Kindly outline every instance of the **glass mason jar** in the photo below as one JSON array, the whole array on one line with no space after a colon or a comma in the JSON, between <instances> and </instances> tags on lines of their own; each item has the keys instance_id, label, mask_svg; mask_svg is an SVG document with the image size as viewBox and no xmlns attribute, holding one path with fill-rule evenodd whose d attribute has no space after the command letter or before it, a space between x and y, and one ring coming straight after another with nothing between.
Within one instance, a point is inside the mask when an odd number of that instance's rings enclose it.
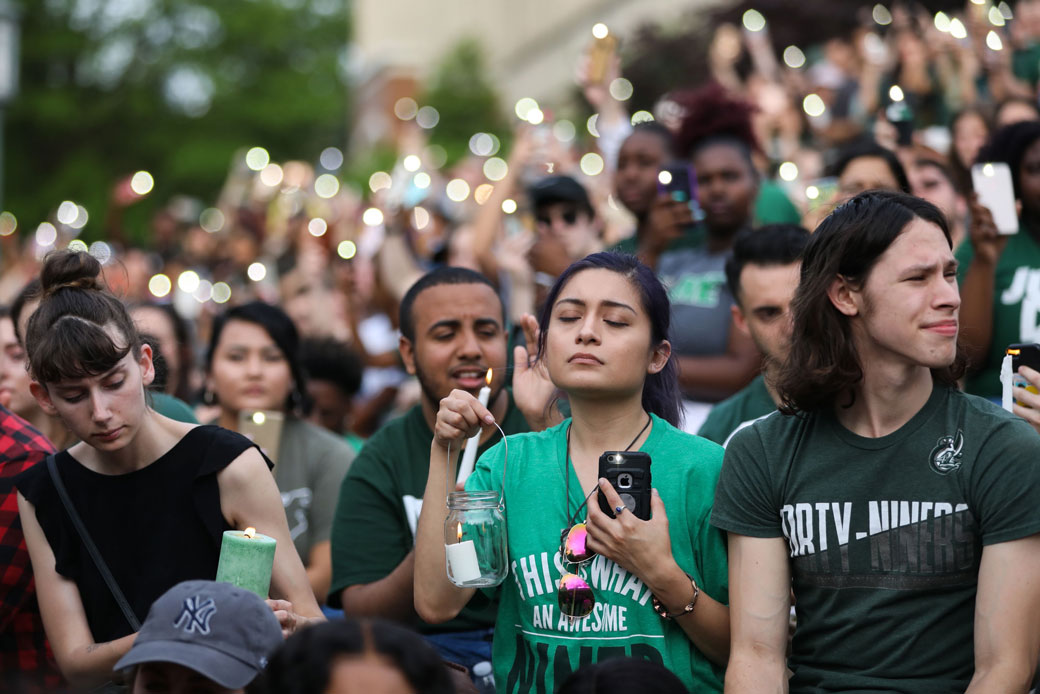
<instances>
[{"instance_id":1,"label":"glass mason jar","mask_svg":"<svg viewBox=\"0 0 1040 694\"><path fill-rule=\"evenodd\" d=\"M506 529L500 495L492 491L463 491L449 493L448 498L448 513L444 525L444 533L447 577L456 585L463 587L492 587L502 583L508 572L508 559Z\"/></svg>"}]
</instances>

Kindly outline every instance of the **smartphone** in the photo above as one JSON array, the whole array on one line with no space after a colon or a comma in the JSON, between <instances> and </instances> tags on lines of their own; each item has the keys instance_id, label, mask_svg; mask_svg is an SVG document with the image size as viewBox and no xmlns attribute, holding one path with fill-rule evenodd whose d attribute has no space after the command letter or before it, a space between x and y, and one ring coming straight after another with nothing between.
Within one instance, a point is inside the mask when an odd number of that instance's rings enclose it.
<instances>
[{"instance_id":1,"label":"smartphone","mask_svg":"<svg viewBox=\"0 0 1040 694\"><path fill-rule=\"evenodd\" d=\"M897 134L896 144L900 147L908 147L913 145L914 124L913 115L908 105L903 101L891 103L886 109L885 113L886 119L895 127Z\"/></svg>"},{"instance_id":2,"label":"smartphone","mask_svg":"<svg viewBox=\"0 0 1040 694\"><path fill-rule=\"evenodd\" d=\"M675 200L681 202L697 201L696 179L691 164L671 164L661 168L658 175L658 193L666 193Z\"/></svg>"},{"instance_id":3,"label":"smartphone","mask_svg":"<svg viewBox=\"0 0 1040 694\"><path fill-rule=\"evenodd\" d=\"M651 459L648 453L638 451L606 451L599 457L599 477L607 479L618 493L625 507L641 520L649 520L651 516L651 497L652 493L651 474ZM598 494L600 507L608 516L615 517L614 511L601 490Z\"/></svg>"},{"instance_id":4,"label":"smartphone","mask_svg":"<svg viewBox=\"0 0 1040 694\"><path fill-rule=\"evenodd\" d=\"M266 456L276 463L284 421L284 414L278 411L264 410L244 410L239 412L238 419L238 431L258 445Z\"/></svg>"},{"instance_id":5,"label":"smartphone","mask_svg":"<svg viewBox=\"0 0 1040 694\"><path fill-rule=\"evenodd\" d=\"M609 33L602 38L595 38L589 48L589 56L588 79L591 84L601 84L605 82L613 59L617 50L617 39L613 33Z\"/></svg>"},{"instance_id":6,"label":"smartphone","mask_svg":"<svg viewBox=\"0 0 1040 694\"><path fill-rule=\"evenodd\" d=\"M971 169L972 184L981 204L988 208L993 216L998 232L1005 235L1017 234L1019 229L1012 178L1009 166L1002 162L976 163Z\"/></svg>"},{"instance_id":7,"label":"smartphone","mask_svg":"<svg viewBox=\"0 0 1040 694\"><path fill-rule=\"evenodd\" d=\"M1018 370L1020 366L1027 366L1035 370L1040 371L1040 344L1032 343L1015 343L1008 346L1006 353L1012 357L1012 379L1015 386L1023 387L1036 393L1037 389L1029 384L1025 379L1018 375Z\"/></svg>"}]
</instances>

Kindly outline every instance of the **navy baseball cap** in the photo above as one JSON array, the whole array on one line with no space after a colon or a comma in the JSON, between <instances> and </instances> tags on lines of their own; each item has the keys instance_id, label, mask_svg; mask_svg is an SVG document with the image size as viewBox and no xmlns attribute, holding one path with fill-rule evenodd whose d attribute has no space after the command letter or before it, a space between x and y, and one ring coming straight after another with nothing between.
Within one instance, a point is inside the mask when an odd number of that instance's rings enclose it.
<instances>
[{"instance_id":1,"label":"navy baseball cap","mask_svg":"<svg viewBox=\"0 0 1040 694\"><path fill-rule=\"evenodd\" d=\"M269 656L283 641L280 624L268 605L255 594L228 583L200 580L181 582L166 592L153 603L131 649L115 666L116 670L145 663L160 662L177 664L192 670L229 689L241 689L254 680L266 667Z\"/></svg>"}]
</instances>

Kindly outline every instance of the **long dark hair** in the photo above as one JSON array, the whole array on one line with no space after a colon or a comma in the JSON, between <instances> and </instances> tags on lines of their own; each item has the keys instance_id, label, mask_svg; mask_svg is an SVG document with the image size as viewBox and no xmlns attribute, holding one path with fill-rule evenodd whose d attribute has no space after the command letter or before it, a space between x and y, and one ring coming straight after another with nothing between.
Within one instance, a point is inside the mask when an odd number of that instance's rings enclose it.
<instances>
[{"instance_id":1,"label":"long dark hair","mask_svg":"<svg viewBox=\"0 0 1040 694\"><path fill-rule=\"evenodd\" d=\"M40 275L42 301L28 320L25 338L25 345L33 378L42 384L100 375L112 369L130 352L138 359L141 352L141 338L123 303L105 289L101 282L101 263L86 252L62 250L48 254ZM113 325L121 338L114 338L106 329Z\"/></svg>"},{"instance_id":2,"label":"long dark hair","mask_svg":"<svg viewBox=\"0 0 1040 694\"><path fill-rule=\"evenodd\" d=\"M246 690L252 694L319 694L327 689L334 664L342 658L370 654L381 655L402 674L415 691L421 694L449 694L455 691L448 671L435 650L419 635L401 626L380 620L335 620L297 631L274 653L264 674Z\"/></svg>"},{"instance_id":3,"label":"long dark hair","mask_svg":"<svg viewBox=\"0 0 1040 694\"><path fill-rule=\"evenodd\" d=\"M548 292L539 320L540 334L538 349L539 360L544 356L546 341L552 309L562 289L573 276L585 270L594 269L605 269L617 273L627 279L638 292L651 325L651 341L655 346L668 339L670 327L670 303L665 289L654 273L634 256L610 252L602 252L589 255L571 264L557 279ZM680 426L680 400L676 360L673 354L660 372L646 375L642 396L642 405L645 410L657 415L674 426Z\"/></svg>"},{"instance_id":4,"label":"long dark hair","mask_svg":"<svg viewBox=\"0 0 1040 694\"><path fill-rule=\"evenodd\" d=\"M819 226L811 237L803 255L799 285L792 303L793 327L789 355L782 368L776 386L781 398L781 410L786 414L817 411L837 404L840 397L850 398L844 405L851 405L855 385L862 380L863 372L853 341L849 319L839 312L829 298L828 289L836 277L841 276L852 285L862 287L880 257L914 218L938 225L950 244L950 231L944 215L931 203L906 194L887 191L868 191L854 197L833 211ZM931 370L936 381L952 385L964 372L965 361L959 351L954 363L948 367Z\"/></svg>"}]
</instances>

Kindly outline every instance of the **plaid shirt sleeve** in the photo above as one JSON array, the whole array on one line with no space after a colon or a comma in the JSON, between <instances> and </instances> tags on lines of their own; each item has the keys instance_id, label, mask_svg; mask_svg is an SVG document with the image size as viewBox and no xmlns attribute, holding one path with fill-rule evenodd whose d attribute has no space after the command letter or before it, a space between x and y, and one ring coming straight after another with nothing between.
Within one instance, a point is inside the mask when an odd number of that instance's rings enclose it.
<instances>
[{"instance_id":1,"label":"plaid shirt sleeve","mask_svg":"<svg viewBox=\"0 0 1040 694\"><path fill-rule=\"evenodd\" d=\"M24 420L0 405L0 673L20 673L27 691L32 691L41 686L48 690L61 686L61 679L45 636L36 596L30 561L18 513L17 494L12 481L19 473L42 461L56 450L50 441Z\"/></svg>"}]
</instances>

